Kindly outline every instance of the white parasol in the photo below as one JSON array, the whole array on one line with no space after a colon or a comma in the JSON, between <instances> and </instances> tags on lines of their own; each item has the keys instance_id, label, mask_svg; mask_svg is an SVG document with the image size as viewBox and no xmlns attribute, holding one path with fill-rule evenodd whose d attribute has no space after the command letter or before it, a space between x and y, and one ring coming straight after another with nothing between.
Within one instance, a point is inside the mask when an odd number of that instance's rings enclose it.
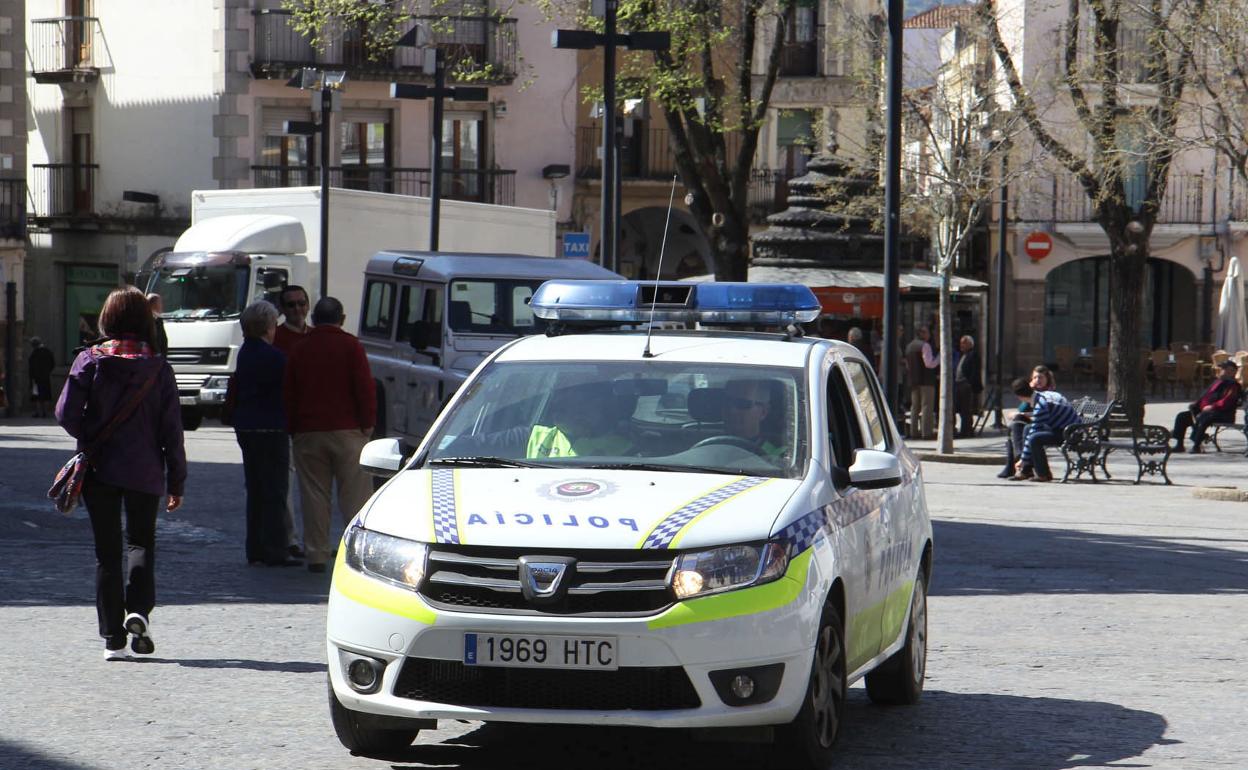
<instances>
[{"instance_id":1,"label":"white parasol","mask_svg":"<svg viewBox=\"0 0 1248 770\"><path fill-rule=\"evenodd\" d=\"M1219 309L1219 323L1217 337L1218 347L1234 356L1237 351L1248 350L1248 316L1245 311L1245 301L1243 279L1238 258L1233 256L1230 261L1222 288Z\"/></svg>"}]
</instances>

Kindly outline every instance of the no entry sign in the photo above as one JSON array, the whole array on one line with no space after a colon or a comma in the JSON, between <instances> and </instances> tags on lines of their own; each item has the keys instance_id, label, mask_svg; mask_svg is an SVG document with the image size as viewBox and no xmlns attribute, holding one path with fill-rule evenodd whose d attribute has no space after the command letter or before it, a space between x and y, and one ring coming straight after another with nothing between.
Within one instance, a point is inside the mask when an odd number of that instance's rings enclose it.
<instances>
[{"instance_id":1,"label":"no entry sign","mask_svg":"<svg viewBox=\"0 0 1248 770\"><path fill-rule=\"evenodd\" d=\"M1029 258L1033 261L1038 261L1043 259L1051 253L1053 245L1052 239L1047 233L1040 231L1035 231L1030 233L1025 237L1024 244L1024 251Z\"/></svg>"}]
</instances>

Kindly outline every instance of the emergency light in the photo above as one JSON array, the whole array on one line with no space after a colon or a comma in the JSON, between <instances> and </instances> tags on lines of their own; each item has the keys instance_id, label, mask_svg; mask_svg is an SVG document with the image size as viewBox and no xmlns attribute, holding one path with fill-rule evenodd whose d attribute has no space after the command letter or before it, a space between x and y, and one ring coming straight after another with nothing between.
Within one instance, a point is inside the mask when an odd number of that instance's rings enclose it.
<instances>
[{"instance_id":1,"label":"emergency light","mask_svg":"<svg viewBox=\"0 0 1248 770\"><path fill-rule=\"evenodd\" d=\"M529 306L535 316L543 320L568 323L621 324L646 323L650 321L742 325L782 325L813 322L821 312L819 302L808 286L794 284L653 282L643 281L550 280L542 284L532 297Z\"/></svg>"}]
</instances>

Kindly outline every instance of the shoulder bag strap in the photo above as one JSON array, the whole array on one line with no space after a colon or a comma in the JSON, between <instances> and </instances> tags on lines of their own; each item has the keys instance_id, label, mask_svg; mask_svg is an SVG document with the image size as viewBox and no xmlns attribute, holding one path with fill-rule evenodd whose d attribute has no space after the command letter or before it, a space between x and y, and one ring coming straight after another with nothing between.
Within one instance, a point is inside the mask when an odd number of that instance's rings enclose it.
<instances>
[{"instance_id":1,"label":"shoulder bag strap","mask_svg":"<svg viewBox=\"0 0 1248 770\"><path fill-rule=\"evenodd\" d=\"M93 452L107 440L115 430L129 418L141 403L154 384L161 372L161 368L157 368L134 395L122 407L83 451L89 459Z\"/></svg>"}]
</instances>

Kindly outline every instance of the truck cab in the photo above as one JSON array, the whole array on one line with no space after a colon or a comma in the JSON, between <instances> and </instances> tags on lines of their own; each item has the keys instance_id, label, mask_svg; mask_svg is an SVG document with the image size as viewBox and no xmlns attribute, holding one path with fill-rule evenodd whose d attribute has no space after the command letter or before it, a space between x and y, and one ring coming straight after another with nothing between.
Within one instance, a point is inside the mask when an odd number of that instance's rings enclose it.
<instances>
[{"instance_id":1,"label":"truck cab","mask_svg":"<svg viewBox=\"0 0 1248 770\"><path fill-rule=\"evenodd\" d=\"M161 295L164 307L161 317L169 340L168 360L175 372L185 429L195 430L206 415L216 413L224 402L228 380L234 369L243 334L237 320L246 305L265 298L275 302L285 285L305 281L308 270L304 232L298 220L285 216L243 216L213 218L190 228L178 240L173 250L155 258L145 291Z\"/></svg>"},{"instance_id":2,"label":"truck cab","mask_svg":"<svg viewBox=\"0 0 1248 770\"><path fill-rule=\"evenodd\" d=\"M619 279L619 275L589 262L507 254L385 251L377 253L367 264L358 329L376 382L378 404L377 435L399 437L412 446L418 444L448 399L487 356L511 340L527 335L545 333L545 322L535 318L527 303L542 282L555 278L593 280Z\"/></svg>"}]
</instances>

